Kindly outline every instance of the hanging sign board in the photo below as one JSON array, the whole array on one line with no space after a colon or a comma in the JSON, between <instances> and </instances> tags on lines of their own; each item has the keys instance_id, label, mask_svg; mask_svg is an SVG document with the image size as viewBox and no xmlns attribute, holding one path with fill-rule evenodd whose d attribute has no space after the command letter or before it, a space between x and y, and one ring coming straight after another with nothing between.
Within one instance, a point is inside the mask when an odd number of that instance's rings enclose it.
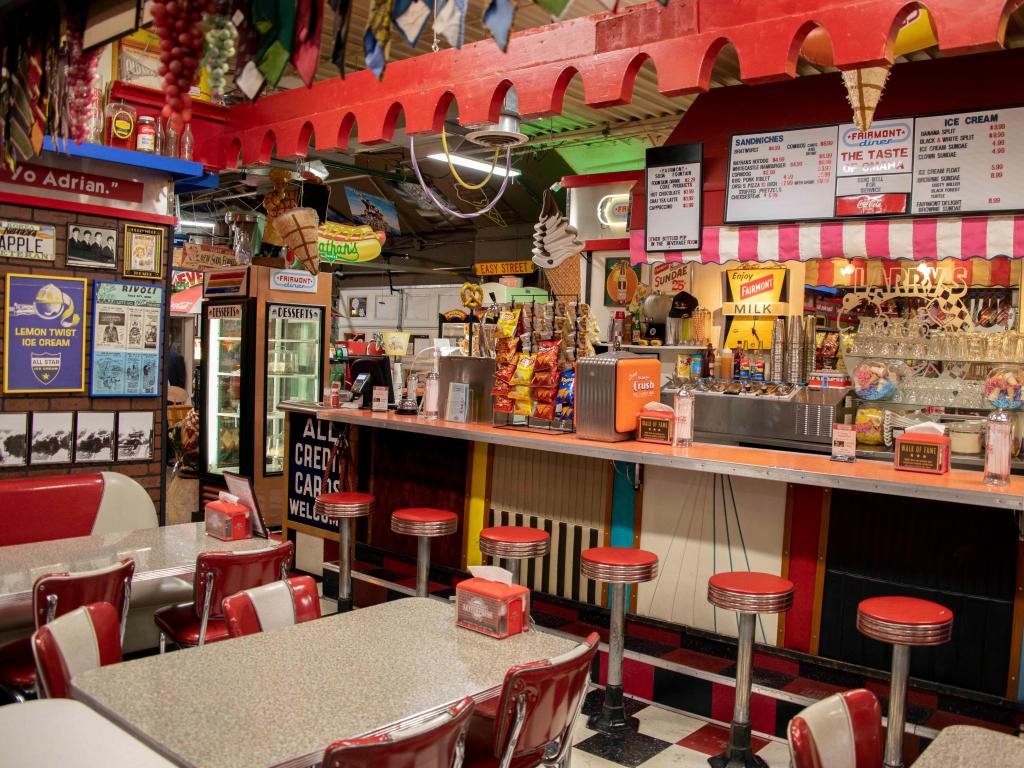
<instances>
[{"instance_id":1,"label":"hanging sign board","mask_svg":"<svg viewBox=\"0 0 1024 768\"><path fill-rule=\"evenodd\" d=\"M382 231L376 231L366 225L355 226L328 222L320 226L318 236L318 252L321 263L333 264L338 263L353 263L370 261L380 256L387 235Z\"/></svg>"},{"instance_id":2,"label":"hanging sign board","mask_svg":"<svg viewBox=\"0 0 1024 768\"><path fill-rule=\"evenodd\" d=\"M270 288L276 290L296 292L315 293L317 289L317 277L304 270L289 270L270 269Z\"/></svg>"},{"instance_id":3,"label":"hanging sign board","mask_svg":"<svg viewBox=\"0 0 1024 768\"><path fill-rule=\"evenodd\" d=\"M646 152L646 202L645 247L648 252L699 250L701 244L702 218L702 143L648 148Z\"/></svg>"},{"instance_id":4,"label":"hanging sign board","mask_svg":"<svg viewBox=\"0 0 1024 768\"><path fill-rule=\"evenodd\" d=\"M739 268L725 271L724 288L723 315L726 319L726 331L725 346L732 349L740 343L749 348L765 349L771 347L774 317L788 314L788 269L749 269Z\"/></svg>"},{"instance_id":5,"label":"hanging sign board","mask_svg":"<svg viewBox=\"0 0 1024 768\"><path fill-rule=\"evenodd\" d=\"M532 261L528 260L522 261L486 262L474 263L473 268L474 274L478 276L491 276L531 274L534 270L534 265Z\"/></svg>"},{"instance_id":6,"label":"hanging sign board","mask_svg":"<svg viewBox=\"0 0 1024 768\"><path fill-rule=\"evenodd\" d=\"M84 390L86 279L37 275L7 274L5 294L3 380L5 393L79 392Z\"/></svg>"},{"instance_id":7,"label":"hanging sign board","mask_svg":"<svg viewBox=\"0 0 1024 768\"><path fill-rule=\"evenodd\" d=\"M203 290L203 298L209 298L247 296L248 278L249 271L247 267L238 267L236 268L224 268L204 273Z\"/></svg>"},{"instance_id":8,"label":"hanging sign board","mask_svg":"<svg viewBox=\"0 0 1024 768\"><path fill-rule=\"evenodd\" d=\"M297 523L333 533L337 532L337 521L315 512L315 500L319 493L341 491L341 485L337 471L331 471L327 487L323 487L324 470L330 459L331 450L345 426L330 421L320 420L316 416L292 412L285 415L289 422L289 436L287 474L288 489L287 496L287 518L290 523Z\"/></svg>"},{"instance_id":9,"label":"hanging sign board","mask_svg":"<svg viewBox=\"0 0 1024 768\"><path fill-rule=\"evenodd\" d=\"M239 265L240 261L234 249L228 247L192 242L187 242L182 245L180 259L176 257L179 249L175 249L174 266L185 270L195 270L212 269Z\"/></svg>"},{"instance_id":10,"label":"hanging sign board","mask_svg":"<svg viewBox=\"0 0 1024 768\"><path fill-rule=\"evenodd\" d=\"M149 284L96 281L94 287L90 397L131 396L135 397L160 396L160 358L161 318L163 306L163 286Z\"/></svg>"},{"instance_id":11,"label":"hanging sign board","mask_svg":"<svg viewBox=\"0 0 1024 768\"><path fill-rule=\"evenodd\" d=\"M657 263L652 266L652 286L655 293L670 295L674 295L682 291L686 290L687 284L688 265L680 262L673 262L669 263Z\"/></svg>"},{"instance_id":12,"label":"hanging sign board","mask_svg":"<svg viewBox=\"0 0 1024 768\"><path fill-rule=\"evenodd\" d=\"M848 124L732 136L724 221L728 224L817 220L837 218L908 214L921 216L979 214L1024 210L1024 107L1007 108L875 121L867 132Z\"/></svg>"},{"instance_id":13,"label":"hanging sign board","mask_svg":"<svg viewBox=\"0 0 1024 768\"><path fill-rule=\"evenodd\" d=\"M36 261L51 262L55 261L55 226L33 224L35 223L4 221L0 220L0 257L22 259Z\"/></svg>"}]
</instances>

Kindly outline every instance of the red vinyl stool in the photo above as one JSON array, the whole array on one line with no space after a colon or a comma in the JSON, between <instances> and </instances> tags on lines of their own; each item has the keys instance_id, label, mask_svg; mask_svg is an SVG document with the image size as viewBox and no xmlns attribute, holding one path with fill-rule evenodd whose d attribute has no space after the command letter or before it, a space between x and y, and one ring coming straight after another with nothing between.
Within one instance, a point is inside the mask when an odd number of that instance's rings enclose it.
<instances>
[{"instance_id":1,"label":"red vinyl stool","mask_svg":"<svg viewBox=\"0 0 1024 768\"><path fill-rule=\"evenodd\" d=\"M910 597L884 596L863 600L858 606L857 629L868 637L893 645L887 729L883 764L887 768L903 768L902 747L906 708L906 693L909 671L911 646L931 646L947 643L952 635L953 613L942 605L929 601Z\"/></svg>"},{"instance_id":2,"label":"red vinyl stool","mask_svg":"<svg viewBox=\"0 0 1024 768\"><path fill-rule=\"evenodd\" d=\"M405 508L394 511L391 518L391 530L397 533L412 535L418 538L416 591L417 597L427 597L429 593L430 538L440 536L449 535L456 532L459 518L454 512L431 508Z\"/></svg>"},{"instance_id":3,"label":"red vinyl stool","mask_svg":"<svg viewBox=\"0 0 1024 768\"><path fill-rule=\"evenodd\" d=\"M610 615L610 626L607 677L602 711L590 718L587 727L610 736L620 736L636 728L636 718L626 718L624 713L622 675L626 601L626 585L649 581L657 577L658 559L656 555L647 551L625 547L599 547L583 551L581 558L581 574L587 578L608 583Z\"/></svg>"},{"instance_id":4,"label":"red vinyl stool","mask_svg":"<svg viewBox=\"0 0 1024 768\"><path fill-rule=\"evenodd\" d=\"M375 501L373 495L357 492L342 492L321 493L315 500L315 511L329 518L336 518L338 522L339 538L338 602L337 613L350 611L352 607L352 586L351 577L352 519L367 516L372 513Z\"/></svg>"},{"instance_id":5,"label":"red vinyl stool","mask_svg":"<svg viewBox=\"0 0 1024 768\"><path fill-rule=\"evenodd\" d=\"M541 557L548 555L550 544L550 535L545 531L529 527L513 526L502 526L482 529L479 538L480 551L484 554L504 560L504 564L513 575L513 583L519 584L521 567L520 560Z\"/></svg>"},{"instance_id":6,"label":"red vinyl stool","mask_svg":"<svg viewBox=\"0 0 1024 768\"><path fill-rule=\"evenodd\" d=\"M711 576L708 586L708 601L715 607L737 612L739 616L738 647L733 720L731 724L729 741L726 751L708 760L712 768L767 768L765 761L754 754L751 741L750 704L752 685L752 655L757 613L782 613L789 610L793 600L794 586L791 581L771 574L756 572L725 572Z\"/></svg>"}]
</instances>

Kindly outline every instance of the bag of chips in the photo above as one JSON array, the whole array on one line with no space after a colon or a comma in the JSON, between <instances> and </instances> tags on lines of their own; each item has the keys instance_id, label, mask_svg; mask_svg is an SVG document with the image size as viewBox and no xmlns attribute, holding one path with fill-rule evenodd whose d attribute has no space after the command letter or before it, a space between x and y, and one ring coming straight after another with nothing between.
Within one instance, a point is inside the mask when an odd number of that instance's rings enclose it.
<instances>
[{"instance_id":1,"label":"bag of chips","mask_svg":"<svg viewBox=\"0 0 1024 768\"><path fill-rule=\"evenodd\" d=\"M514 400L514 415L519 416L531 416L533 412L534 403L530 400Z\"/></svg>"},{"instance_id":2,"label":"bag of chips","mask_svg":"<svg viewBox=\"0 0 1024 768\"><path fill-rule=\"evenodd\" d=\"M506 382L496 378L491 391L492 395L498 396L503 395L507 396L510 390L510 385Z\"/></svg>"},{"instance_id":3,"label":"bag of chips","mask_svg":"<svg viewBox=\"0 0 1024 768\"><path fill-rule=\"evenodd\" d=\"M517 308L509 310L505 310L500 313L496 326L495 335L496 338L509 338L515 336L521 312L520 308Z\"/></svg>"},{"instance_id":4,"label":"bag of chips","mask_svg":"<svg viewBox=\"0 0 1024 768\"><path fill-rule=\"evenodd\" d=\"M558 356L558 348L557 344L547 343L541 346L535 357L535 370L540 371L554 370L557 366Z\"/></svg>"},{"instance_id":5,"label":"bag of chips","mask_svg":"<svg viewBox=\"0 0 1024 768\"><path fill-rule=\"evenodd\" d=\"M546 371L535 371L532 385L536 388L557 388L560 378L557 370L548 370Z\"/></svg>"},{"instance_id":6,"label":"bag of chips","mask_svg":"<svg viewBox=\"0 0 1024 768\"><path fill-rule=\"evenodd\" d=\"M553 404L557 393L557 388L539 388L533 387L533 396L536 402L541 403L548 403Z\"/></svg>"},{"instance_id":7,"label":"bag of chips","mask_svg":"<svg viewBox=\"0 0 1024 768\"><path fill-rule=\"evenodd\" d=\"M508 394L508 398L515 400L531 400L533 397L532 388L526 385L515 385L510 388Z\"/></svg>"},{"instance_id":8,"label":"bag of chips","mask_svg":"<svg viewBox=\"0 0 1024 768\"><path fill-rule=\"evenodd\" d=\"M549 402L536 402L534 409L534 417L540 420L544 420L549 421L554 420L555 416L554 409L555 407L553 403Z\"/></svg>"},{"instance_id":9,"label":"bag of chips","mask_svg":"<svg viewBox=\"0 0 1024 768\"><path fill-rule=\"evenodd\" d=\"M515 371L508 382L513 385L529 385L532 381L535 368L535 358L528 355L521 355L516 365Z\"/></svg>"},{"instance_id":10,"label":"bag of chips","mask_svg":"<svg viewBox=\"0 0 1024 768\"><path fill-rule=\"evenodd\" d=\"M495 375L495 379L508 383L510 382L511 378L515 371L515 365L513 361L508 363L502 364L497 368Z\"/></svg>"},{"instance_id":11,"label":"bag of chips","mask_svg":"<svg viewBox=\"0 0 1024 768\"><path fill-rule=\"evenodd\" d=\"M559 416L563 420L571 420L573 416L574 400L575 370L569 369L562 373L555 399L555 403Z\"/></svg>"},{"instance_id":12,"label":"bag of chips","mask_svg":"<svg viewBox=\"0 0 1024 768\"><path fill-rule=\"evenodd\" d=\"M512 400L505 396L495 396L493 403L493 411L503 413L512 413L514 409L514 404Z\"/></svg>"}]
</instances>

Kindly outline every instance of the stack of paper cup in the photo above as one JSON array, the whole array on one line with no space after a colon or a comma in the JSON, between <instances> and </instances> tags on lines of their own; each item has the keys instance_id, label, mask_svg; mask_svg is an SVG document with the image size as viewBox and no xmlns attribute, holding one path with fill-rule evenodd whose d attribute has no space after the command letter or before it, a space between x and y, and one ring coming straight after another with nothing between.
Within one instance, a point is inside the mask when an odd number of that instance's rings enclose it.
<instances>
[{"instance_id":1,"label":"stack of paper cup","mask_svg":"<svg viewBox=\"0 0 1024 768\"><path fill-rule=\"evenodd\" d=\"M785 363L786 339L786 322L784 317L776 317L773 323L772 345L770 362L771 368L771 381L782 382L786 377Z\"/></svg>"},{"instance_id":2,"label":"stack of paper cup","mask_svg":"<svg viewBox=\"0 0 1024 768\"><path fill-rule=\"evenodd\" d=\"M803 374L803 328L800 316L793 316L789 318L789 323L785 353L786 357L785 376L786 381L792 383L801 383Z\"/></svg>"}]
</instances>

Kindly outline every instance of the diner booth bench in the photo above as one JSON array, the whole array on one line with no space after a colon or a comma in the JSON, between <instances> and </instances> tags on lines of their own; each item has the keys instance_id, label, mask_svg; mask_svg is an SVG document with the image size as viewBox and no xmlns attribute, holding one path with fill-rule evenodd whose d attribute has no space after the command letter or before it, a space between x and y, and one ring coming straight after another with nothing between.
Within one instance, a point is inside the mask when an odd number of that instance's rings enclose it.
<instances>
[{"instance_id":1,"label":"diner booth bench","mask_svg":"<svg viewBox=\"0 0 1024 768\"><path fill-rule=\"evenodd\" d=\"M98 472L0 480L0 547L158 527L158 521L154 504L145 489L132 478L115 472ZM192 599L191 580L171 577L134 583L124 639L124 651L129 652L156 647L159 635L152 617L155 610L163 606ZM22 603L0 605L0 643L30 634L34 630L31 600L27 599Z\"/></svg>"}]
</instances>

